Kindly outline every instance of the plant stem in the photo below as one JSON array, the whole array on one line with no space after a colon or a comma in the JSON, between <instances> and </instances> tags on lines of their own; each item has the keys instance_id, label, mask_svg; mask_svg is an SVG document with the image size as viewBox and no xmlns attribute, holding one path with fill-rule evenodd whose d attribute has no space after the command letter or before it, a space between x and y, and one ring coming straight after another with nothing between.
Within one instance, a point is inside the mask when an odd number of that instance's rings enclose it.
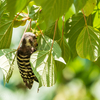
<instances>
[{"instance_id":1,"label":"plant stem","mask_svg":"<svg viewBox=\"0 0 100 100\"><path fill-rule=\"evenodd\" d=\"M19 45L17 49L18 50L20 46L23 39L24 35L26 32L30 24L31 20L30 21L27 26L25 30L21 39Z\"/></svg>"},{"instance_id":2,"label":"plant stem","mask_svg":"<svg viewBox=\"0 0 100 100\"><path fill-rule=\"evenodd\" d=\"M32 18L31 20L30 18L30 32L32 30L31 27Z\"/></svg>"},{"instance_id":3,"label":"plant stem","mask_svg":"<svg viewBox=\"0 0 100 100\"><path fill-rule=\"evenodd\" d=\"M55 38L56 31L58 20L56 20L55 25L54 33L53 40L52 44L51 49L52 50L54 42L54 38Z\"/></svg>"},{"instance_id":4,"label":"plant stem","mask_svg":"<svg viewBox=\"0 0 100 100\"><path fill-rule=\"evenodd\" d=\"M18 17L21 12L20 12L15 16L14 20L16 20L17 16Z\"/></svg>"},{"instance_id":5,"label":"plant stem","mask_svg":"<svg viewBox=\"0 0 100 100\"><path fill-rule=\"evenodd\" d=\"M87 25L87 23L85 15L83 9L82 10L85 22L86 27Z\"/></svg>"},{"instance_id":6,"label":"plant stem","mask_svg":"<svg viewBox=\"0 0 100 100\"><path fill-rule=\"evenodd\" d=\"M43 34L39 26L37 25L38 29L39 29L41 34L43 35ZM37 23L35 20L36 25Z\"/></svg>"}]
</instances>

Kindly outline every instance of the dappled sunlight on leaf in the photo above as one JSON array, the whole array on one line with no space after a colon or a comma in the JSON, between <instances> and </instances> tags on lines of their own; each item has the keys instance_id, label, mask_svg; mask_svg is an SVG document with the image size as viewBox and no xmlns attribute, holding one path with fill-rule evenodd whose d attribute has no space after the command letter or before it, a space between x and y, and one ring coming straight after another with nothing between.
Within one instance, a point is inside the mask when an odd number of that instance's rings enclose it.
<instances>
[{"instance_id":1,"label":"dappled sunlight on leaf","mask_svg":"<svg viewBox=\"0 0 100 100\"><path fill-rule=\"evenodd\" d=\"M85 22L82 14L80 13L76 15L71 16L73 17L71 18L67 21L66 20L65 29L65 33L66 31L65 36L69 39L68 43L71 49L73 56L73 58L77 56L76 47L76 41L79 34L83 28L85 24Z\"/></svg>"},{"instance_id":2,"label":"dappled sunlight on leaf","mask_svg":"<svg viewBox=\"0 0 100 100\"><path fill-rule=\"evenodd\" d=\"M38 49L39 50L50 50L51 48L51 47L53 40L48 37L45 35L41 35L39 42ZM62 52L60 47L55 40L53 46L51 53L52 51L52 55L55 57L59 57L57 58L61 57L62 53L61 55Z\"/></svg>"},{"instance_id":3,"label":"dappled sunlight on leaf","mask_svg":"<svg viewBox=\"0 0 100 100\"><path fill-rule=\"evenodd\" d=\"M81 32L77 40L76 46L77 52L80 57L89 59L89 60L93 61L97 60L97 59L100 55L100 32L96 30L92 27L90 26L86 26L88 27L84 27L84 28Z\"/></svg>"},{"instance_id":4,"label":"dappled sunlight on leaf","mask_svg":"<svg viewBox=\"0 0 100 100\"><path fill-rule=\"evenodd\" d=\"M34 53L31 55L30 61L33 69L33 71L38 79L39 81L39 87L44 86L45 86L49 87L54 85L56 81L56 73L57 75L56 70L55 62L53 56L50 51L38 51Z\"/></svg>"},{"instance_id":5,"label":"dappled sunlight on leaf","mask_svg":"<svg viewBox=\"0 0 100 100\"><path fill-rule=\"evenodd\" d=\"M9 80L12 74L14 66L14 59L16 51L16 50L7 49L3 49L1 50L0 51L0 67L3 72L4 76L4 84L7 82L9 82Z\"/></svg>"}]
</instances>

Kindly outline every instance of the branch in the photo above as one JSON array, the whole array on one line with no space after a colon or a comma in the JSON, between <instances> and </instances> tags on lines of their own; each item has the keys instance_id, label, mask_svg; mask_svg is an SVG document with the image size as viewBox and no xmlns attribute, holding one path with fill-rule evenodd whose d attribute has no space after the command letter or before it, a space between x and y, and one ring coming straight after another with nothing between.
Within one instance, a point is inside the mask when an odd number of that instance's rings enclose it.
<instances>
[{"instance_id":1,"label":"branch","mask_svg":"<svg viewBox=\"0 0 100 100\"><path fill-rule=\"evenodd\" d=\"M17 50L18 50L20 46L23 39L24 35L26 32L30 24L31 20L30 21L27 26L24 32L19 44Z\"/></svg>"},{"instance_id":2,"label":"branch","mask_svg":"<svg viewBox=\"0 0 100 100\"><path fill-rule=\"evenodd\" d=\"M58 20L56 20L55 24L55 28L54 33L53 40L52 44L51 49L52 50L54 42L54 38L55 38L56 31Z\"/></svg>"},{"instance_id":3,"label":"branch","mask_svg":"<svg viewBox=\"0 0 100 100\"><path fill-rule=\"evenodd\" d=\"M43 34L39 26L37 25L38 29L39 29L41 34L43 35ZM35 20L36 25L37 23Z\"/></svg>"},{"instance_id":4,"label":"branch","mask_svg":"<svg viewBox=\"0 0 100 100\"><path fill-rule=\"evenodd\" d=\"M83 9L82 10L85 22L86 27L87 25L87 23L85 15Z\"/></svg>"},{"instance_id":5,"label":"branch","mask_svg":"<svg viewBox=\"0 0 100 100\"><path fill-rule=\"evenodd\" d=\"M30 19L30 32L32 30L31 25L32 19Z\"/></svg>"},{"instance_id":6,"label":"branch","mask_svg":"<svg viewBox=\"0 0 100 100\"><path fill-rule=\"evenodd\" d=\"M15 16L14 20L16 20L17 16L18 17L21 12L20 12Z\"/></svg>"}]
</instances>

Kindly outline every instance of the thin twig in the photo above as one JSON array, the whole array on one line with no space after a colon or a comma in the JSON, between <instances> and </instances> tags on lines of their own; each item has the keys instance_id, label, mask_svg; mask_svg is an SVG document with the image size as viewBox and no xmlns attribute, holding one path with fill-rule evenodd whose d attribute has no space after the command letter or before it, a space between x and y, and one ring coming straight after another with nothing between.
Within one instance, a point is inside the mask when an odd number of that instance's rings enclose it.
<instances>
[{"instance_id":1,"label":"thin twig","mask_svg":"<svg viewBox=\"0 0 100 100\"><path fill-rule=\"evenodd\" d=\"M43 35L43 34L39 26L37 25L38 29L39 29L41 34ZM36 25L37 23L35 20Z\"/></svg>"},{"instance_id":2,"label":"thin twig","mask_svg":"<svg viewBox=\"0 0 100 100\"><path fill-rule=\"evenodd\" d=\"M30 32L32 30L31 27L32 18L31 20L30 18Z\"/></svg>"},{"instance_id":3,"label":"thin twig","mask_svg":"<svg viewBox=\"0 0 100 100\"><path fill-rule=\"evenodd\" d=\"M23 39L24 35L26 32L30 24L31 20L30 21L27 26L25 30L21 39L19 45L17 49L18 50L20 46Z\"/></svg>"},{"instance_id":4,"label":"thin twig","mask_svg":"<svg viewBox=\"0 0 100 100\"><path fill-rule=\"evenodd\" d=\"M56 20L55 25L54 33L53 40L52 44L51 49L52 50L54 42L54 38L55 38L56 31L58 20Z\"/></svg>"},{"instance_id":5,"label":"thin twig","mask_svg":"<svg viewBox=\"0 0 100 100\"><path fill-rule=\"evenodd\" d=\"M16 20L17 16L18 17L21 12L20 12L15 16L14 20Z\"/></svg>"},{"instance_id":6,"label":"thin twig","mask_svg":"<svg viewBox=\"0 0 100 100\"><path fill-rule=\"evenodd\" d=\"M87 23L85 15L83 9L82 10L85 22L86 27L87 25Z\"/></svg>"},{"instance_id":7,"label":"thin twig","mask_svg":"<svg viewBox=\"0 0 100 100\"><path fill-rule=\"evenodd\" d=\"M63 39L64 31L64 16L63 14L63 18L62 29L62 37Z\"/></svg>"}]
</instances>

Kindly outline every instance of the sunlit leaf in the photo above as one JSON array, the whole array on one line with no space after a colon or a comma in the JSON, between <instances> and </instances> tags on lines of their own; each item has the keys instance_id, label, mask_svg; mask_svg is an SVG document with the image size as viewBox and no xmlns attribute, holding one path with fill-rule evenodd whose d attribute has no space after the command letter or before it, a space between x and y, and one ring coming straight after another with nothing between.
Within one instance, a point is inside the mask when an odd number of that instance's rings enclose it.
<instances>
[{"instance_id":1,"label":"sunlit leaf","mask_svg":"<svg viewBox=\"0 0 100 100\"><path fill-rule=\"evenodd\" d=\"M0 26L0 49L7 48L9 48L11 41L12 36L13 22L11 21L7 21L5 22L1 25Z\"/></svg>"},{"instance_id":2,"label":"sunlit leaf","mask_svg":"<svg viewBox=\"0 0 100 100\"><path fill-rule=\"evenodd\" d=\"M52 45L53 40L48 37L45 35L41 35L38 46L38 50L50 50ZM61 55L62 52L59 46L56 41L54 41L53 48L52 47L52 52L53 56L58 58L62 56Z\"/></svg>"},{"instance_id":3,"label":"sunlit leaf","mask_svg":"<svg viewBox=\"0 0 100 100\"><path fill-rule=\"evenodd\" d=\"M96 30L92 27L90 26L86 26L88 27L84 27L84 28L81 32L77 40L76 46L77 52L80 57L88 59L92 61L98 60L97 59L100 55L100 32Z\"/></svg>"},{"instance_id":4,"label":"sunlit leaf","mask_svg":"<svg viewBox=\"0 0 100 100\"><path fill-rule=\"evenodd\" d=\"M76 13L78 13L78 11L82 9L86 3L88 1L86 0L74 0L75 10L76 8Z\"/></svg>"},{"instance_id":5,"label":"sunlit leaf","mask_svg":"<svg viewBox=\"0 0 100 100\"><path fill-rule=\"evenodd\" d=\"M35 5L34 4L31 8L30 12L29 13L29 17L34 20L37 20L39 15L39 11L40 7Z\"/></svg>"},{"instance_id":6,"label":"sunlit leaf","mask_svg":"<svg viewBox=\"0 0 100 100\"><path fill-rule=\"evenodd\" d=\"M13 71L14 65L14 59L16 50L6 49L1 49L0 52L0 67L3 72L4 76L4 84L7 82L8 83Z\"/></svg>"},{"instance_id":7,"label":"sunlit leaf","mask_svg":"<svg viewBox=\"0 0 100 100\"><path fill-rule=\"evenodd\" d=\"M56 70L55 62L53 56L50 51L38 51L34 53L31 55L30 61L33 68L33 71L37 77L39 81L39 87L44 86L45 86L49 87L54 85L56 81L56 73L57 75Z\"/></svg>"},{"instance_id":8,"label":"sunlit leaf","mask_svg":"<svg viewBox=\"0 0 100 100\"><path fill-rule=\"evenodd\" d=\"M10 17L13 18L15 14L22 11L26 6L27 4L28 6L28 3L32 0L20 0L22 1L18 0L7 0L7 9L10 13Z\"/></svg>"},{"instance_id":9,"label":"sunlit leaf","mask_svg":"<svg viewBox=\"0 0 100 100\"><path fill-rule=\"evenodd\" d=\"M62 70L66 65L66 64L65 60L61 57L59 59L55 59L55 62L57 67L57 71L62 71Z\"/></svg>"},{"instance_id":10,"label":"sunlit leaf","mask_svg":"<svg viewBox=\"0 0 100 100\"><path fill-rule=\"evenodd\" d=\"M93 23L93 27L100 28L100 19L99 14L100 16L99 11L97 11L95 15Z\"/></svg>"},{"instance_id":11,"label":"sunlit leaf","mask_svg":"<svg viewBox=\"0 0 100 100\"><path fill-rule=\"evenodd\" d=\"M45 15L45 18L44 19L47 25L48 26L49 26L58 18L64 14L68 11L73 2L73 0L48 0L50 1L46 0L35 0L36 3L40 2L39 3L42 7L42 12L41 12L44 18Z\"/></svg>"},{"instance_id":12,"label":"sunlit leaf","mask_svg":"<svg viewBox=\"0 0 100 100\"><path fill-rule=\"evenodd\" d=\"M68 39L69 40L68 43L71 49L72 55L73 53L73 57L74 59L77 55L76 48L76 41L78 37L78 36L84 27L85 23L83 14L80 13L76 15L71 16L73 17L71 18L66 22L65 27L65 33L66 31L65 35ZM92 15L91 15L87 17L86 18L87 24L92 26L93 20Z\"/></svg>"},{"instance_id":13,"label":"sunlit leaf","mask_svg":"<svg viewBox=\"0 0 100 100\"><path fill-rule=\"evenodd\" d=\"M76 41L79 34L83 28L85 24L84 18L82 14L79 13L79 14L71 16L73 17L67 21L65 25L65 32L66 32L65 36L70 39L69 40L68 42L72 52L73 56L73 58L77 56L76 47Z\"/></svg>"},{"instance_id":14,"label":"sunlit leaf","mask_svg":"<svg viewBox=\"0 0 100 100\"><path fill-rule=\"evenodd\" d=\"M89 16L93 11L96 5L97 1L98 0L88 0L83 8L84 14L87 16Z\"/></svg>"}]
</instances>

